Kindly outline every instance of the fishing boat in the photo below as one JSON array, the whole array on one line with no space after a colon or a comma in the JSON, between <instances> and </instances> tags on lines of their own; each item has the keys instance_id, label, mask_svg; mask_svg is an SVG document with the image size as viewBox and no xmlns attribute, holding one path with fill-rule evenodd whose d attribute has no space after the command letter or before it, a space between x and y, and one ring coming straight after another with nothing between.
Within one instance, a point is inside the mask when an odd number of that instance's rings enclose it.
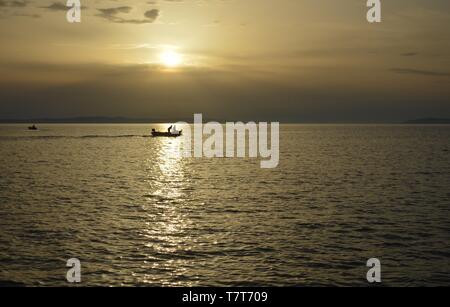
<instances>
[{"instance_id":1,"label":"fishing boat","mask_svg":"<svg viewBox=\"0 0 450 307\"><path fill-rule=\"evenodd\" d=\"M33 126L29 126L28 129L29 130L38 130L38 129L34 124Z\"/></svg>"},{"instance_id":2,"label":"fishing boat","mask_svg":"<svg viewBox=\"0 0 450 307\"><path fill-rule=\"evenodd\" d=\"M168 132L164 132L156 131L154 128L152 131L152 137L177 137L182 136L182 130L177 133Z\"/></svg>"}]
</instances>

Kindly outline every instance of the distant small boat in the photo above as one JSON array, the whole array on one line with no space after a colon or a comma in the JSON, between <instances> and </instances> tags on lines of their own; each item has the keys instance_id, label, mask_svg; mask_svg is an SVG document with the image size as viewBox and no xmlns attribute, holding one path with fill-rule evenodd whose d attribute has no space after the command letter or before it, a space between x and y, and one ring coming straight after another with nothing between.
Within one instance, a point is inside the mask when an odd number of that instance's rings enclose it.
<instances>
[{"instance_id":1,"label":"distant small boat","mask_svg":"<svg viewBox=\"0 0 450 307\"><path fill-rule=\"evenodd\" d=\"M29 127L28 126L28 130L38 130L38 128L34 125Z\"/></svg>"},{"instance_id":2,"label":"distant small boat","mask_svg":"<svg viewBox=\"0 0 450 307\"><path fill-rule=\"evenodd\" d=\"M152 132L152 136L155 137L177 137L182 136L182 130L177 133L165 132L160 132L153 129Z\"/></svg>"}]
</instances>

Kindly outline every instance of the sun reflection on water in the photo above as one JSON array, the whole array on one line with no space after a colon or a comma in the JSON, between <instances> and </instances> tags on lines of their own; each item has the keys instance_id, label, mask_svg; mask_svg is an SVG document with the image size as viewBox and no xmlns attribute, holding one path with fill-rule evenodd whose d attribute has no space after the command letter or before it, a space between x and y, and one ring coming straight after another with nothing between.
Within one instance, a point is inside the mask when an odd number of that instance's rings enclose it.
<instances>
[{"instance_id":1,"label":"sun reflection on water","mask_svg":"<svg viewBox=\"0 0 450 307\"><path fill-rule=\"evenodd\" d=\"M173 268L174 264L169 262L188 249L187 242L191 241L188 229L191 224L184 208L186 197L186 188L189 182L185 177L185 162L182 157L175 157L174 153L179 149L181 139L152 139L152 155L146 162L148 177L147 182L148 186L146 202L143 209L147 212L145 226L142 232L145 239L143 249L148 256L147 260L142 264L142 269L154 272L163 272L165 276L172 275L171 285L175 285L172 277L183 279L186 263L180 263L175 270L168 272L169 268ZM156 279L157 274L138 274L141 283L165 282L160 278ZM177 261L186 262L181 256Z\"/></svg>"}]
</instances>

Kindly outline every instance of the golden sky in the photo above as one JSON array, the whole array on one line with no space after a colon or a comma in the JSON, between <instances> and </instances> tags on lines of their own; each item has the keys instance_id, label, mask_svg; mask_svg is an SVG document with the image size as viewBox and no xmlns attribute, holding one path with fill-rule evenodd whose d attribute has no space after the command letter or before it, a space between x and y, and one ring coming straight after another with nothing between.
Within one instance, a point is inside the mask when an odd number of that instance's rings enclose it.
<instances>
[{"instance_id":1,"label":"golden sky","mask_svg":"<svg viewBox=\"0 0 450 307\"><path fill-rule=\"evenodd\" d=\"M450 116L450 2L446 0L412 0L382 1L382 23L370 25L366 19L366 0L161 0L157 1L117 0L82 1L82 23L71 24L66 21L65 1L45 1L0 0L0 118L88 116L173 117L189 117L196 111L215 118L293 121L394 121L427 116ZM167 58L175 60L174 67L167 67Z\"/></svg>"}]
</instances>

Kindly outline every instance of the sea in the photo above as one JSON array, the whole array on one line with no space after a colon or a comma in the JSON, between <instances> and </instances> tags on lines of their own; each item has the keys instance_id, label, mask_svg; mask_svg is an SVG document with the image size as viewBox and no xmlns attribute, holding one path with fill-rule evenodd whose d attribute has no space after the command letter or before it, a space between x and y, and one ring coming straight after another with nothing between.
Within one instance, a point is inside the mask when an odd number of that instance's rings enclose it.
<instances>
[{"instance_id":1,"label":"sea","mask_svg":"<svg viewBox=\"0 0 450 307\"><path fill-rule=\"evenodd\" d=\"M450 286L450 125L322 125L284 124L280 126L280 160L277 169L262 169L258 158L177 158L169 155L180 139L149 137L152 128L165 129L167 125L137 124L41 124L38 131L29 131L24 124L2 124L0 131L0 286L16 285L31 286L72 286L67 280L67 260L75 258L80 261L81 286L356 286L367 287L368 259L379 259L382 286Z\"/></svg>"}]
</instances>

